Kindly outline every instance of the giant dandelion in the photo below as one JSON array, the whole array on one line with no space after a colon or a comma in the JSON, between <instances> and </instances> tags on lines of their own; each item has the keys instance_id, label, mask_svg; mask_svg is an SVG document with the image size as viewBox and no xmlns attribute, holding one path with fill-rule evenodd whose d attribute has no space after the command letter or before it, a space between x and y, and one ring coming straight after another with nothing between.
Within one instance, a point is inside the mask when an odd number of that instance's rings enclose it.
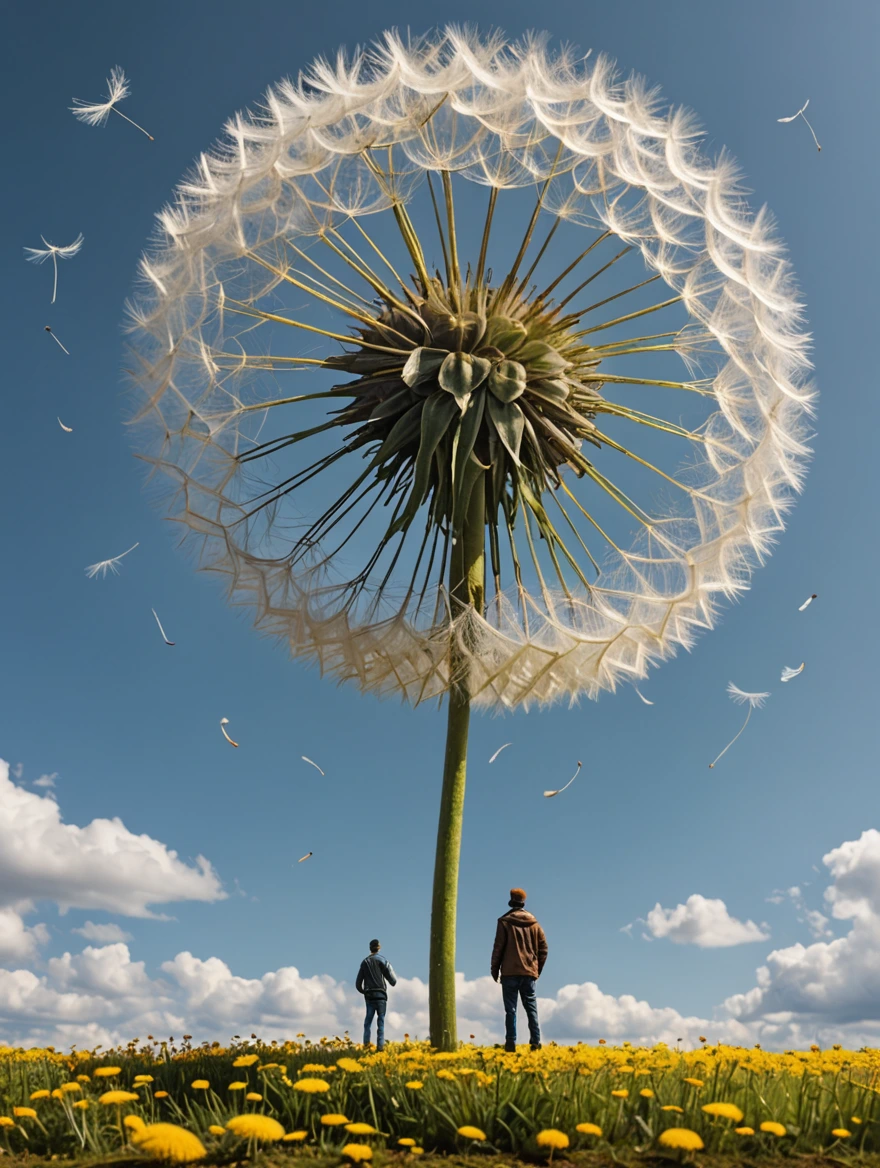
<instances>
[{"instance_id":1,"label":"giant dandelion","mask_svg":"<svg viewBox=\"0 0 880 1168\"><path fill-rule=\"evenodd\" d=\"M787 260L766 212L750 214L732 161L701 156L694 119L633 78L621 82L607 59L583 60L536 37L518 43L452 28L423 38L387 34L373 48L325 62L269 90L259 112L231 119L222 142L203 156L160 217L161 239L141 262L142 291L131 307L142 452L169 487L166 504L205 567L224 576L231 601L251 606L258 628L286 640L292 654L368 691L418 702L446 695L448 723L435 868L430 951L431 1041L446 1049L455 1045L455 917L470 708L508 709L598 694L639 678L713 624L719 604L747 588L750 571L769 551L804 476L810 393L802 312Z\"/></svg>"}]
</instances>

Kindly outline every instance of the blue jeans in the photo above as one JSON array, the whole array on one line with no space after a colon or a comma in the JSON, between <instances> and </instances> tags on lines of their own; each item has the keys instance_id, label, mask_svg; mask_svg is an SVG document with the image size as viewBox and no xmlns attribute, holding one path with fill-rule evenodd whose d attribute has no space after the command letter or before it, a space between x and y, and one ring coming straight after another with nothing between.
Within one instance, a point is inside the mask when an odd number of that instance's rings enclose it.
<instances>
[{"instance_id":1,"label":"blue jeans","mask_svg":"<svg viewBox=\"0 0 880 1168\"><path fill-rule=\"evenodd\" d=\"M536 979L519 975L501 976L502 993L505 1011L505 1035L508 1046L516 1043L516 1014L519 997L526 1011L531 1045L536 1047L541 1042L535 989Z\"/></svg>"},{"instance_id":2,"label":"blue jeans","mask_svg":"<svg viewBox=\"0 0 880 1168\"><path fill-rule=\"evenodd\" d=\"M371 1038L371 1028L374 1015L376 1019L376 1045L378 1050L382 1050L384 1046L384 1026L387 1003L386 998L372 999L367 998L366 1003L366 1010L363 1041L365 1046L370 1044Z\"/></svg>"}]
</instances>

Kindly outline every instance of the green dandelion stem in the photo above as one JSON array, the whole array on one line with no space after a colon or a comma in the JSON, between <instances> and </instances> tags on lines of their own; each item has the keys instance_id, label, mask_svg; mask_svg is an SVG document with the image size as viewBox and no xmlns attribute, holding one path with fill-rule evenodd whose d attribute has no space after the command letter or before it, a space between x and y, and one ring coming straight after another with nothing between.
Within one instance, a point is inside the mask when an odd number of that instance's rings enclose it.
<instances>
[{"instance_id":1,"label":"green dandelion stem","mask_svg":"<svg viewBox=\"0 0 880 1168\"><path fill-rule=\"evenodd\" d=\"M607 231L602 234L554 279L536 298L530 311L524 319L528 319L537 312L550 294L581 261L603 242L610 237L611 232Z\"/></svg>"},{"instance_id":2,"label":"green dandelion stem","mask_svg":"<svg viewBox=\"0 0 880 1168\"><path fill-rule=\"evenodd\" d=\"M593 273L555 306L555 312L559 313L575 296L632 250L632 244L625 247L614 256L608 262ZM558 325L564 327L564 323L578 319L581 313L574 313L557 322Z\"/></svg>"},{"instance_id":3,"label":"green dandelion stem","mask_svg":"<svg viewBox=\"0 0 880 1168\"><path fill-rule=\"evenodd\" d=\"M482 236L478 262L475 277L475 287L479 288L482 285L486 258L492 222L499 189L492 186Z\"/></svg>"},{"instance_id":4,"label":"green dandelion stem","mask_svg":"<svg viewBox=\"0 0 880 1168\"><path fill-rule=\"evenodd\" d=\"M458 880L464 805L470 709L469 679L466 659L453 643L450 647L449 665L452 680L449 688L446 744L434 874L429 963L429 1019L431 1044L443 1052L457 1049L455 985L455 944ZM450 601L459 612L472 607L481 616L484 609L485 571L485 474L480 470L471 491L464 518L451 551L449 570Z\"/></svg>"},{"instance_id":5,"label":"green dandelion stem","mask_svg":"<svg viewBox=\"0 0 880 1168\"><path fill-rule=\"evenodd\" d=\"M572 335L572 339L582 337L629 321L659 310L681 301L682 296L676 296L648 307L589 328Z\"/></svg>"},{"instance_id":6,"label":"green dandelion stem","mask_svg":"<svg viewBox=\"0 0 880 1168\"><path fill-rule=\"evenodd\" d=\"M450 275L449 290L455 306L460 312L462 307L461 300L461 280L458 253L451 176L445 169L442 173L442 178L447 217L447 229L449 244L449 257Z\"/></svg>"}]
</instances>

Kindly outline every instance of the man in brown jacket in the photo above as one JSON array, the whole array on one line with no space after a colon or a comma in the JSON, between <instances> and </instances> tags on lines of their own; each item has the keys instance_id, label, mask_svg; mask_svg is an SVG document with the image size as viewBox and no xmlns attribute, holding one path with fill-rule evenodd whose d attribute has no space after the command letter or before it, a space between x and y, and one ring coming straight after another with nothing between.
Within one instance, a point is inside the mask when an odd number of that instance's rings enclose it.
<instances>
[{"instance_id":1,"label":"man in brown jacket","mask_svg":"<svg viewBox=\"0 0 880 1168\"><path fill-rule=\"evenodd\" d=\"M518 998L521 998L527 1015L531 1049L541 1049L535 984L543 969L548 953L546 937L535 917L525 909L526 892L520 888L512 888L510 892L509 911L498 919L491 964L492 977L497 982L500 974L505 1014L506 1039L505 1050L512 1052L516 1050L516 1014Z\"/></svg>"}]
</instances>

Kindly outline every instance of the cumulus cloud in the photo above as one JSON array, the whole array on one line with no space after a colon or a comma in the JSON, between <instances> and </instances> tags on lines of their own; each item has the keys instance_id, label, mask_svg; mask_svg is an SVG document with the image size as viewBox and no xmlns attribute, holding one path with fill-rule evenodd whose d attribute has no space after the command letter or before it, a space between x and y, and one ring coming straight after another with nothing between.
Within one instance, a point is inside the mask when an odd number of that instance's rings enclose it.
<instances>
[{"instance_id":1,"label":"cumulus cloud","mask_svg":"<svg viewBox=\"0 0 880 1168\"><path fill-rule=\"evenodd\" d=\"M72 928L70 932L83 936L86 940L104 944L118 942L126 942L132 940L132 936L115 923L100 924L87 920L83 926Z\"/></svg>"},{"instance_id":2,"label":"cumulus cloud","mask_svg":"<svg viewBox=\"0 0 880 1168\"><path fill-rule=\"evenodd\" d=\"M701 948L719 948L766 940L769 936L766 924L758 925L751 920L743 922L730 915L724 900L707 898L699 894L693 894L683 903L667 910L658 902L643 921L652 938L667 938L677 944L691 944Z\"/></svg>"},{"instance_id":3,"label":"cumulus cloud","mask_svg":"<svg viewBox=\"0 0 880 1168\"><path fill-rule=\"evenodd\" d=\"M33 786L46 789L51 789L55 787L58 774L56 771L51 774L45 774L33 781Z\"/></svg>"},{"instance_id":4,"label":"cumulus cloud","mask_svg":"<svg viewBox=\"0 0 880 1168\"><path fill-rule=\"evenodd\" d=\"M119 818L94 820L82 827L63 822L60 808L53 798L17 786L10 777L9 766L0 759L0 908L19 907L43 900L55 901L62 913L70 908L101 909L134 917L155 917L151 906L180 901L217 901L227 896L210 862L200 854L192 864L179 859L177 852L145 834L133 834Z\"/></svg>"},{"instance_id":5,"label":"cumulus cloud","mask_svg":"<svg viewBox=\"0 0 880 1168\"><path fill-rule=\"evenodd\" d=\"M44 924L37 924L31 927L26 926L20 913L11 907L0 908L0 961L31 961L38 955L39 946L48 940L48 930ZM2 1012L2 999L0 999L0 1012Z\"/></svg>"}]
</instances>

